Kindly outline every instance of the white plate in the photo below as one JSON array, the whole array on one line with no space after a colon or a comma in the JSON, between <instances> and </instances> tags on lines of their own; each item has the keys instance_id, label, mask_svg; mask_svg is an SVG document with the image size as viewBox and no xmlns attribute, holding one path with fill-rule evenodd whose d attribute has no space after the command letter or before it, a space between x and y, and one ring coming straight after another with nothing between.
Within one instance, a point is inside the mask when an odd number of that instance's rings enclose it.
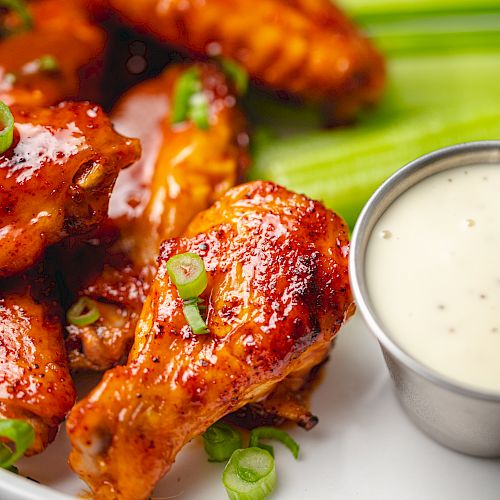
<instances>
[{"instance_id":1,"label":"white plate","mask_svg":"<svg viewBox=\"0 0 500 500\"><path fill-rule=\"evenodd\" d=\"M487 500L500 499L500 461L479 459L463 456L434 443L411 424L396 401L378 346L359 319L355 317L342 332L326 370L326 376L312 397L312 409L320 418L320 424L309 433L298 429L291 432L301 445L301 459L296 463L287 450L275 445L279 484L273 500L335 499L404 500ZM0 500L72 500L86 489L66 465L69 446L62 431L55 443L43 454L20 462L21 474L37 479L43 486L0 469ZM179 456L175 465L155 491L154 499L218 500L226 498L220 479L222 465L208 463L199 440L194 440Z\"/></svg>"}]
</instances>

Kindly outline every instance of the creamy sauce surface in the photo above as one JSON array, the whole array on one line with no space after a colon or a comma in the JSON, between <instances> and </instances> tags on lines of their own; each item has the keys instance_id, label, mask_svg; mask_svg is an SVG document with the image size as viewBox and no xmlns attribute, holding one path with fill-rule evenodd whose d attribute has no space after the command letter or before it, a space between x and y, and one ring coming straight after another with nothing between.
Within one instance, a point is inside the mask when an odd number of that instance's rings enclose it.
<instances>
[{"instance_id":1,"label":"creamy sauce surface","mask_svg":"<svg viewBox=\"0 0 500 500\"><path fill-rule=\"evenodd\" d=\"M429 177L411 188L394 202L382 216L371 235L367 250L366 272L369 295L377 317L393 340L411 356L461 385L500 393L500 164L454 168Z\"/></svg>"}]
</instances>

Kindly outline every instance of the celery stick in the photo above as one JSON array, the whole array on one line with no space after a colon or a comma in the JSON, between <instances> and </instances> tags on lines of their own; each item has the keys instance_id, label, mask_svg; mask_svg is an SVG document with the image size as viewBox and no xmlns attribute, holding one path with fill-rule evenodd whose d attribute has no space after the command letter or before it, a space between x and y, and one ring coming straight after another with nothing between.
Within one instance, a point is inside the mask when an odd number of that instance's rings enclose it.
<instances>
[{"instance_id":1,"label":"celery stick","mask_svg":"<svg viewBox=\"0 0 500 500\"><path fill-rule=\"evenodd\" d=\"M395 21L391 20L383 22L372 22L366 28L368 35L375 39L378 46L386 55L445 51L449 52L487 50L497 50L500 46L500 6L497 13L481 14L474 13L464 14L457 14L442 16L438 15L428 16L414 16L409 19Z\"/></svg>"},{"instance_id":2,"label":"celery stick","mask_svg":"<svg viewBox=\"0 0 500 500\"><path fill-rule=\"evenodd\" d=\"M464 12L477 12L495 10L499 10L499 5L498 0L338 0L338 3L348 12L352 15L358 18L374 18L378 16L387 17L397 15L408 15L412 16L416 14L423 13Z\"/></svg>"},{"instance_id":3,"label":"celery stick","mask_svg":"<svg viewBox=\"0 0 500 500\"><path fill-rule=\"evenodd\" d=\"M492 54L471 54L449 57L416 57L396 59L390 62L389 71L392 83L385 102L373 113L364 117L361 123L354 127L310 134L268 143L257 149L251 177L269 179L323 201L344 216L351 225L365 202L380 183L397 169L420 155L443 146L470 140L500 139L500 63L500 52Z\"/></svg>"}]
</instances>

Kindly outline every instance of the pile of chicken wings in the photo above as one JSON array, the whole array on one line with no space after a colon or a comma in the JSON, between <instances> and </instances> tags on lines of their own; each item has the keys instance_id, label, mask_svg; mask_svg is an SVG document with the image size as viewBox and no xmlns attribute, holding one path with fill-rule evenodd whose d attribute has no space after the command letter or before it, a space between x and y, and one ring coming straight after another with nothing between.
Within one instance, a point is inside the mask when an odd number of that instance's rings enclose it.
<instances>
[{"instance_id":1,"label":"pile of chicken wings","mask_svg":"<svg viewBox=\"0 0 500 500\"><path fill-rule=\"evenodd\" d=\"M10 107L15 122L14 143L0 158L0 418L24 420L32 425L36 437L27 455L41 453L55 437L60 423L65 420L72 448L69 465L89 486L96 499L146 500L184 445L221 418L230 418L241 425L294 421L308 430L318 422L304 402L304 391L316 369L326 360L334 337L354 309L348 278L348 229L342 219L319 203L269 182L243 183L250 160L250 131L240 104L243 73L253 84L282 99L319 102L335 121L353 120L360 109L376 103L384 87L384 65L380 54L345 15L328 0L32 0L25 3L31 17L30 26L18 30L18 13L0 5L0 100ZM183 313L183 303L165 265L172 256L188 252L201 256L209 279L205 292L207 335L194 334ZM206 124L191 114L179 121L177 100L181 82L195 73L198 93L202 95ZM88 324L73 324L65 313L82 297L96 304L99 316ZM74 377L87 369L104 373L98 385L75 405ZM131 70L130 57L147 46L151 42L160 63L147 72ZM116 69L123 30L129 35L127 67ZM109 88L121 91L110 99Z\"/></svg>"}]
</instances>

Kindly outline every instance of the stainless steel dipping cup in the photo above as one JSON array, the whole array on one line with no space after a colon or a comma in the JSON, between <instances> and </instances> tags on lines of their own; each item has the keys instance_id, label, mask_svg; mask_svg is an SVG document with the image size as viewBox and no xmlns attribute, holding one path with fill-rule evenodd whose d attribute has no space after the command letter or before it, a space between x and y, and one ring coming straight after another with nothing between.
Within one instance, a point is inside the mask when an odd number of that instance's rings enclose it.
<instances>
[{"instance_id":1,"label":"stainless steel dipping cup","mask_svg":"<svg viewBox=\"0 0 500 500\"><path fill-rule=\"evenodd\" d=\"M500 141L482 141L462 144L442 149L424 156L403 167L387 180L373 195L364 208L358 220L353 233L350 258L350 274L352 287L357 306L369 328L377 338L387 365L396 388L396 394L407 413L417 426L438 442L462 453L484 457L500 457L500 393L491 393L462 385L436 372L415 359L401 348L384 329L372 305L366 283L365 268L366 249L374 226L388 207L402 194L424 178L448 169L458 167L473 167L480 164L498 164L500 169Z\"/></svg>"}]
</instances>

